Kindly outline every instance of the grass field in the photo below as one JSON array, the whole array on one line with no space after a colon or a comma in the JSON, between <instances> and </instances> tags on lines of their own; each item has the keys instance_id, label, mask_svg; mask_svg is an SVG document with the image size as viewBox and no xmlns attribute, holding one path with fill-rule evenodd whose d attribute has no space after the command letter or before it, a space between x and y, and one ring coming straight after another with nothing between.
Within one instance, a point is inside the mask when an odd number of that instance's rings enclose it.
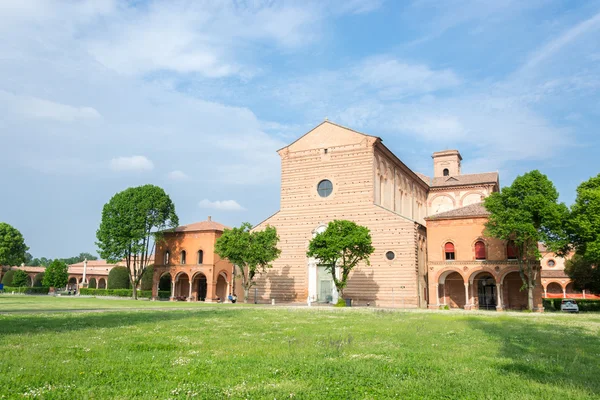
<instances>
[{"instance_id":1,"label":"grass field","mask_svg":"<svg viewBox=\"0 0 600 400\"><path fill-rule=\"evenodd\" d=\"M143 398L202 398L209 399L232 398L302 398L309 399L436 398L507 399L538 398L551 399L598 398L600 394L600 314L556 315L438 312L395 312L367 309L309 309L228 305L194 305L188 310L171 309L182 304L100 299L67 299L0 295L0 312L13 311L0 316L0 398L115 398L120 399ZM66 309L112 309L108 312L61 312ZM152 306L162 309L143 309Z\"/></svg>"}]
</instances>

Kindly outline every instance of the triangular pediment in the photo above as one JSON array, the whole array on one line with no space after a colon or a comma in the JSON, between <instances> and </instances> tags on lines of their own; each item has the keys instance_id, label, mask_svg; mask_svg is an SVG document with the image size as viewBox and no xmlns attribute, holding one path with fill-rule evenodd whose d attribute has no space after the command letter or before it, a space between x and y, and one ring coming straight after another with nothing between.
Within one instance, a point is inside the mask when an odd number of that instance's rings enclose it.
<instances>
[{"instance_id":1,"label":"triangular pediment","mask_svg":"<svg viewBox=\"0 0 600 400\"><path fill-rule=\"evenodd\" d=\"M454 181L456 182L460 181L456 178L454 177L449 177L446 181L446 182L450 182Z\"/></svg>"},{"instance_id":2,"label":"triangular pediment","mask_svg":"<svg viewBox=\"0 0 600 400\"><path fill-rule=\"evenodd\" d=\"M325 121L301 137L291 144L283 148L290 152L294 152L315 149L330 148L360 143L367 138L374 138L373 136L367 135L328 121Z\"/></svg>"}]
</instances>

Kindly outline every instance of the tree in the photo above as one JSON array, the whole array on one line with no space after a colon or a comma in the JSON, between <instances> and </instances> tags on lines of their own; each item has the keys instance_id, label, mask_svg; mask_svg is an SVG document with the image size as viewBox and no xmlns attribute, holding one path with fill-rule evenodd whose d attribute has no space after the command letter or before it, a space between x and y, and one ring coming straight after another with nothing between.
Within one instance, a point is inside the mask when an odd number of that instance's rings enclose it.
<instances>
[{"instance_id":1,"label":"tree","mask_svg":"<svg viewBox=\"0 0 600 400\"><path fill-rule=\"evenodd\" d=\"M565 270L574 283L575 287L581 290L587 290L600 295L600 174L578 185L576 201L571 208L571 212L566 224L566 228L568 240L568 245L564 247L565 252L575 251L576 255L568 262Z\"/></svg>"},{"instance_id":2,"label":"tree","mask_svg":"<svg viewBox=\"0 0 600 400\"><path fill-rule=\"evenodd\" d=\"M568 214L568 208L562 203L558 203L559 194L551 181L541 172L534 170L516 178L511 186L503 188L501 192L493 193L484 200L485 207L491 213L487 222L485 234L491 237L513 242L516 250L520 276L523 283L522 290L528 290L528 308L533 311L534 305L533 294L540 267L539 261L541 257L538 247L538 243L544 243L549 249L557 249L564 244L565 236L562 223Z\"/></svg>"},{"instance_id":3,"label":"tree","mask_svg":"<svg viewBox=\"0 0 600 400\"><path fill-rule=\"evenodd\" d=\"M152 290L153 279L154 267L153 265L149 265L145 271L142 276L140 289L143 290Z\"/></svg>"},{"instance_id":4,"label":"tree","mask_svg":"<svg viewBox=\"0 0 600 400\"><path fill-rule=\"evenodd\" d=\"M8 270L4 275L2 280L2 284L9 287L12 286L13 282L14 275L15 271L13 270Z\"/></svg>"},{"instance_id":5,"label":"tree","mask_svg":"<svg viewBox=\"0 0 600 400\"><path fill-rule=\"evenodd\" d=\"M41 273L39 273L34 277L33 284L34 287L43 287L43 280L45 273L43 272Z\"/></svg>"},{"instance_id":6,"label":"tree","mask_svg":"<svg viewBox=\"0 0 600 400\"><path fill-rule=\"evenodd\" d=\"M244 302L248 303L249 292L250 288L255 285L255 278L262 273L266 272L267 269L272 267L271 262L278 258L280 251L277 247L279 238L275 227L267 226L263 231L251 231L252 225L246 222L238 228L225 229L221 237L217 239L215 247L215 252L222 258L229 260L233 265L242 281L242 285L244 292Z\"/></svg>"},{"instance_id":7,"label":"tree","mask_svg":"<svg viewBox=\"0 0 600 400\"><path fill-rule=\"evenodd\" d=\"M366 265L370 265L369 257L374 251L369 229L347 220L333 220L328 225L325 231L318 234L310 241L307 256L317 258L320 264L325 266L326 270L330 272L334 283L338 292L339 298L343 298L343 292L347 284L348 277L351 271L361 262L365 262ZM340 268L340 278L336 273L336 267Z\"/></svg>"},{"instance_id":8,"label":"tree","mask_svg":"<svg viewBox=\"0 0 600 400\"><path fill-rule=\"evenodd\" d=\"M152 185L146 185L127 189L114 195L104 207L102 213L102 220L97 235L99 250L99 254L110 262L114 263L125 259L131 285L134 288L138 287L140 281L154 251L156 242L162 240L165 231L178 225L178 218L175 212L175 207L169 196L159 187ZM137 291L133 289L133 298L137 300Z\"/></svg>"},{"instance_id":9,"label":"tree","mask_svg":"<svg viewBox=\"0 0 600 400\"><path fill-rule=\"evenodd\" d=\"M108 275L107 286L111 289L127 289L131 288L131 283L127 268L125 267L118 266L112 268Z\"/></svg>"},{"instance_id":10,"label":"tree","mask_svg":"<svg viewBox=\"0 0 600 400\"><path fill-rule=\"evenodd\" d=\"M600 269L596 265L592 264L582 255L576 252L575 255L570 259L566 261L565 268L565 272L573 282L574 288L577 290L585 290L595 294L600 294Z\"/></svg>"},{"instance_id":11,"label":"tree","mask_svg":"<svg viewBox=\"0 0 600 400\"><path fill-rule=\"evenodd\" d=\"M67 264L63 261L59 260L53 260L46 268L42 284L45 287L57 288L61 288L66 286L68 282L68 268Z\"/></svg>"},{"instance_id":12,"label":"tree","mask_svg":"<svg viewBox=\"0 0 600 400\"><path fill-rule=\"evenodd\" d=\"M0 221L0 265L6 265L11 266L16 265L20 265L26 261L26 253L29 248L25 243L23 236L17 229L6 223Z\"/></svg>"},{"instance_id":13,"label":"tree","mask_svg":"<svg viewBox=\"0 0 600 400\"><path fill-rule=\"evenodd\" d=\"M13 279L12 285L16 287L22 287L29 286L29 280L28 282L29 277L27 273L25 271L21 270L16 270L14 274Z\"/></svg>"}]
</instances>

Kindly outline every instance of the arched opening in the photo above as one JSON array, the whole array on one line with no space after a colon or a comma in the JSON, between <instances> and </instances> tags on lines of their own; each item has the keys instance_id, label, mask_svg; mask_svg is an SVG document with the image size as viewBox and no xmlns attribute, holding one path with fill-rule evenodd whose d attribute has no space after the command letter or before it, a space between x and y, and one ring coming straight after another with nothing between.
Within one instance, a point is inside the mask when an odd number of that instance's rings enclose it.
<instances>
[{"instance_id":1,"label":"arched opening","mask_svg":"<svg viewBox=\"0 0 600 400\"><path fill-rule=\"evenodd\" d=\"M167 250L164 255L164 264L167 265L169 264L170 260L170 252Z\"/></svg>"},{"instance_id":2,"label":"arched opening","mask_svg":"<svg viewBox=\"0 0 600 400\"><path fill-rule=\"evenodd\" d=\"M512 260L518 259L517 258L517 249L515 244L514 241L511 240L507 242L506 252L507 254L507 259Z\"/></svg>"},{"instance_id":3,"label":"arched opening","mask_svg":"<svg viewBox=\"0 0 600 400\"><path fill-rule=\"evenodd\" d=\"M439 295L443 300L443 304L447 305L452 308L464 308L466 303L466 297L463 277L457 272L449 270L447 274L440 277L440 283L439 287L441 292Z\"/></svg>"},{"instance_id":4,"label":"arched opening","mask_svg":"<svg viewBox=\"0 0 600 400\"><path fill-rule=\"evenodd\" d=\"M194 276L193 285L193 291L195 295L195 299L198 301L205 301L207 296L207 279L205 275L201 273L199 273Z\"/></svg>"},{"instance_id":5,"label":"arched opening","mask_svg":"<svg viewBox=\"0 0 600 400\"><path fill-rule=\"evenodd\" d=\"M172 281L171 274L167 272L166 272L160 277L159 282L158 290L161 291L166 291L171 292L171 287Z\"/></svg>"},{"instance_id":6,"label":"arched opening","mask_svg":"<svg viewBox=\"0 0 600 400\"><path fill-rule=\"evenodd\" d=\"M188 299L190 291L190 284L189 277L186 273L182 272L177 275L175 282L175 291L174 295L177 300L184 300Z\"/></svg>"},{"instance_id":7,"label":"arched opening","mask_svg":"<svg viewBox=\"0 0 600 400\"><path fill-rule=\"evenodd\" d=\"M562 287L559 283L555 282L550 282L546 287L546 293L547 297L552 298L562 298L563 296L563 291Z\"/></svg>"},{"instance_id":8,"label":"arched opening","mask_svg":"<svg viewBox=\"0 0 600 400\"><path fill-rule=\"evenodd\" d=\"M203 264L203 250L199 250L197 256L198 254L198 264Z\"/></svg>"},{"instance_id":9,"label":"arched opening","mask_svg":"<svg viewBox=\"0 0 600 400\"><path fill-rule=\"evenodd\" d=\"M519 310L526 309L528 305L528 294L527 289L521 290L523 283L519 272L515 271L509 273L504 277L503 284L503 297L506 308Z\"/></svg>"},{"instance_id":10,"label":"arched opening","mask_svg":"<svg viewBox=\"0 0 600 400\"><path fill-rule=\"evenodd\" d=\"M98 283L97 285L98 289L106 289L106 282L105 278L100 278L99 280L98 278Z\"/></svg>"},{"instance_id":11,"label":"arched opening","mask_svg":"<svg viewBox=\"0 0 600 400\"><path fill-rule=\"evenodd\" d=\"M219 301L223 302L226 300L227 296L227 282L226 278L223 273L222 273L218 275L218 276L216 284L216 295Z\"/></svg>"},{"instance_id":12,"label":"arched opening","mask_svg":"<svg viewBox=\"0 0 600 400\"><path fill-rule=\"evenodd\" d=\"M478 309L491 310L496 310L498 297L497 295L496 282L494 277L489 272L479 272L474 278L472 282L477 291L477 295L474 297L474 301L478 308Z\"/></svg>"},{"instance_id":13,"label":"arched opening","mask_svg":"<svg viewBox=\"0 0 600 400\"><path fill-rule=\"evenodd\" d=\"M75 277L71 277L68 282L67 286L67 290L74 290L77 288L78 282L77 284L77 280Z\"/></svg>"},{"instance_id":14,"label":"arched opening","mask_svg":"<svg viewBox=\"0 0 600 400\"><path fill-rule=\"evenodd\" d=\"M476 260L485 260L486 258L486 250L485 243L480 240L475 243L475 256Z\"/></svg>"},{"instance_id":15,"label":"arched opening","mask_svg":"<svg viewBox=\"0 0 600 400\"><path fill-rule=\"evenodd\" d=\"M91 278L89 281L88 287L94 289L97 287L97 282L95 278Z\"/></svg>"},{"instance_id":16,"label":"arched opening","mask_svg":"<svg viewBox=\"0 0 600 400\"><path fill-rule=\"evenodd\" d=\"M443 168L443 176L449 176L449 169L445 168L444 170Z\"/></svg>"},{"instance_id":17,"label":"arched opening","mask_svg":"<svg viewBox=\"0 0 600 400\"><path fill-rule=\"evenodd\" d=\"M448 242L444 245L445 259L446 260L455 260L455 248L453 243L449 242Z\"/></svg>"},{"instance_id":18,"label":"arched opening","mask_svg":"<svg viewBox=\"0 0 600 400\"><path fill-rule=\"evenodd\" d=\"M33 284L34 287L42 287L43 283L44 273L42 272L43 273L39 273L34 277Z\"/></svg>"},{"instance_id":19,"label":"arched opening","mask_svg":"<svg viewBox=\"0 0 600 400\"><path fill-rule=\"evenodd\" d=\"M566 285L565 289L565 293L567 298L581 298L582 296L582 292L575 290L574 285L572 282L570 282Z\"/></svg>"},{"instance_id":20,"label":"arched opening","mask_svg":"<svg viewBox=\"0 0 600 400\"><path fill-rule=\"evenodd\" d=\"M180 263L182 264L186 264L186 251L184 250L182 251L181 252L181 256Z\"/></svg>"},{"instance_id":21,"label":"arched opening","mask_svg":"<svg viewBox=\"0 0 600 400\"><path fill-rule=\"evenodd\" d=\"M27 287L32 287L33 285L33 280L31 276L32 275L27 274Z\"/></svg>"}]
</instances>

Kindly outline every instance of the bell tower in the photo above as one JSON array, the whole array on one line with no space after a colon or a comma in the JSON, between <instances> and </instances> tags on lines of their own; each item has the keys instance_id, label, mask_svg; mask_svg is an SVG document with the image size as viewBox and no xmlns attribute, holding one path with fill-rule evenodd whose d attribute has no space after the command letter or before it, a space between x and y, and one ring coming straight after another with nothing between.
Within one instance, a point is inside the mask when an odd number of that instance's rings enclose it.
<instances>
[{"instance_id":1,"label":"bell tower","mask_svg":"<svg viewBox=\"0 0 600 400\"><path fill-rule=\"evenodd\" d=\"M458 150L445 150L438 152L434 152L432 156L433 160L434 168L434 177L456 176L461 174L461 162L462 158Z\"/></svg>"}]
</instances>

